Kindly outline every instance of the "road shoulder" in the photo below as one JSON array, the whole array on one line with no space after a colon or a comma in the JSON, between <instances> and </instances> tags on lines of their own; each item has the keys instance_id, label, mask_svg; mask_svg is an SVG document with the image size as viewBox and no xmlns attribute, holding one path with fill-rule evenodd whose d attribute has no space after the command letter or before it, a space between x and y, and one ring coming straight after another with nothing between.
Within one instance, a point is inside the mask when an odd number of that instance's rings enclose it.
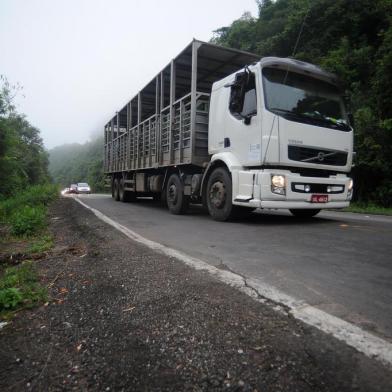
<instances>
[{"instance_id":1,"label":"road shoulder","mask_svg":"<svg viewBox=\"0 0 392 392\"><path fill-rule=\"evenodd\" d=\"M194 270L175 259L158 254L134 242L99 220L90 212L70 199L61 199L53 205L51 229L56 239L56 252L37 263L43 280L50 288L52 301L38 310L21 312L11 325L0 331L2 354L0 361L0 390L39 389L79 389L102 390L109 389L156 390L236 390L327 391L388 391L392 389L390 370L325 334L273 309L216 280L205 272Z\"/></svg>"}]
</instances>

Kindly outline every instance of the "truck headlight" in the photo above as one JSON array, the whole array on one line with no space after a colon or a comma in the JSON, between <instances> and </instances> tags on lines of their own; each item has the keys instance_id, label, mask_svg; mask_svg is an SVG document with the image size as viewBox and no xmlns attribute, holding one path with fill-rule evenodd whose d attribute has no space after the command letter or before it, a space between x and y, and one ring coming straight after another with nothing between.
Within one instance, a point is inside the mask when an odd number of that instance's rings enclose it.
<instances>
[{"instance_id":1,"label":"truck headlight","mask_svg":"<svg viewBox=\"0 0 392 392\"><path fill-rule=\"evenodd\" d=\"M271 191L274 193L284 195L286 194L286 183L285 176L281 175L272 175L271 178Z\"/></svg>"},{"instance_id":2,"label":"truck headlight","mask_svg":"<svg viewBox=\"0 0 392 392\"><path fill-rule=\"evenodd\" d=\"M353 190L353 184L354 186L353 181L351 178L349 182L348 190L351 191Z\"/></svg>"},{"instance_id":3,"label":"truck headlight","mask_svg":"<svg viewBox=\"0 0 392 392\"><path fill-rule=\"evenodd\" d=\"M350 179L348 187L347 198L350 199L351 199L353 192L353 186L354 184L352 179Z\"/></svg>"}]
</instances>

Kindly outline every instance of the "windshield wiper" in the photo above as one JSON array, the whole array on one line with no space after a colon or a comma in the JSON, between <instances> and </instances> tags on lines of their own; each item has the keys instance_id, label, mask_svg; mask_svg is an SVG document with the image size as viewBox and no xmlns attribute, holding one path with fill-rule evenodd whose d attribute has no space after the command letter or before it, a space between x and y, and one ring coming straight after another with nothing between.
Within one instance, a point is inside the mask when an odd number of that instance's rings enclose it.
<instances>
[{"instance_id":1,"label":"windshield wiper","mask_svg":"<svg viewBox=\"0 0 392 392\"><path fill-rule=\"evenodd\" d=\"M303 115L304 114L294 112L289 110L278 108L268 108L270 111L275 112L279 112L274 114L278 114L280 113L297 118L304 119L311 119L311 117Z\"/></svg>"},{"instance_id":2,"label":"windshield wiper","mask_svg":"<svg viewBox=\"0 0 392 392\"><path fill-rule=\"evenodd\" d=\"M280 108L267 108L271 111L277 111L285 113L296 114L298 113L292 112L292 111Z\"/></svg>"},{"instance_id":3,"label":"windshield wiper","mask_svg":"<svg viewBox=\"0 0 392 392\"><path fill-rule=\"evenodd\" d=\"M348 125L343 122L338 120L334 121L333 119L326 117L319 112L305 113L298 113L288 110L280 108L269 108L270 111L275 112L279 112L275 114L281 113L288 116L294 117L298 119L304 120L309 123L324 123L334 127L338 129L349 129Z\"/></svg>"},{"instance_id":4,"label":"windshield wiper","mask_svg":"<svg viewBox=\"0 0 392 392\"><path fill-rule=\"evenodd\" d=\"M303 113L304 116L314 119L314 120L330 124L337 128L342 128L347 130L348 126L343 120L336 120L332 118L328 117L317 111L313 111L315 112L307 113Z\"/></svg>"}]
</instances>

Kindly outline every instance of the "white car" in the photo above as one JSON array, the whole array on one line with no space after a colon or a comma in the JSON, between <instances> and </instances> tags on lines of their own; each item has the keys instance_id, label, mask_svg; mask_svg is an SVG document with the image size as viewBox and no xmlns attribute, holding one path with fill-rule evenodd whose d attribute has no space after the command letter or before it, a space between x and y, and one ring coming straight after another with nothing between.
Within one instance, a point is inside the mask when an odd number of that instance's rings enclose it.
<instances>
[{"instance_id":1,"label":"white car","mask_svg":"<svg viewBox=\"0 0 392 392\"><path fill-rule=\"evenodd\" d=\"M91 192L90 186L86 183L77 183L77 187L76 190L77 194L81 194L83 193L90 194Z\"/></svg>"}]
</instances>

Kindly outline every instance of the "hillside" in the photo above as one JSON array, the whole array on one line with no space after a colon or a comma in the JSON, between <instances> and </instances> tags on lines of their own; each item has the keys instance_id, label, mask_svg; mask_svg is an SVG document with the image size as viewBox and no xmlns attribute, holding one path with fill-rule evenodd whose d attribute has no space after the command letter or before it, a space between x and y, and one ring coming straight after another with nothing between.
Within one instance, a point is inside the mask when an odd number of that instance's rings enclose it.
<instances>
[{"instance_id":1,"label":"hillside","mask_svg":"<svg viewBox=\"0 0 392 392\"><path fill-rule=\"evenodd\" d=\"M103 139L100 137L81 145L77 143L62 145L54 148L49 151L49 171L54 181L64 187L72 183L88 181L94 192L104 190L103 171Z\"/></svg>"}]
</instances>

